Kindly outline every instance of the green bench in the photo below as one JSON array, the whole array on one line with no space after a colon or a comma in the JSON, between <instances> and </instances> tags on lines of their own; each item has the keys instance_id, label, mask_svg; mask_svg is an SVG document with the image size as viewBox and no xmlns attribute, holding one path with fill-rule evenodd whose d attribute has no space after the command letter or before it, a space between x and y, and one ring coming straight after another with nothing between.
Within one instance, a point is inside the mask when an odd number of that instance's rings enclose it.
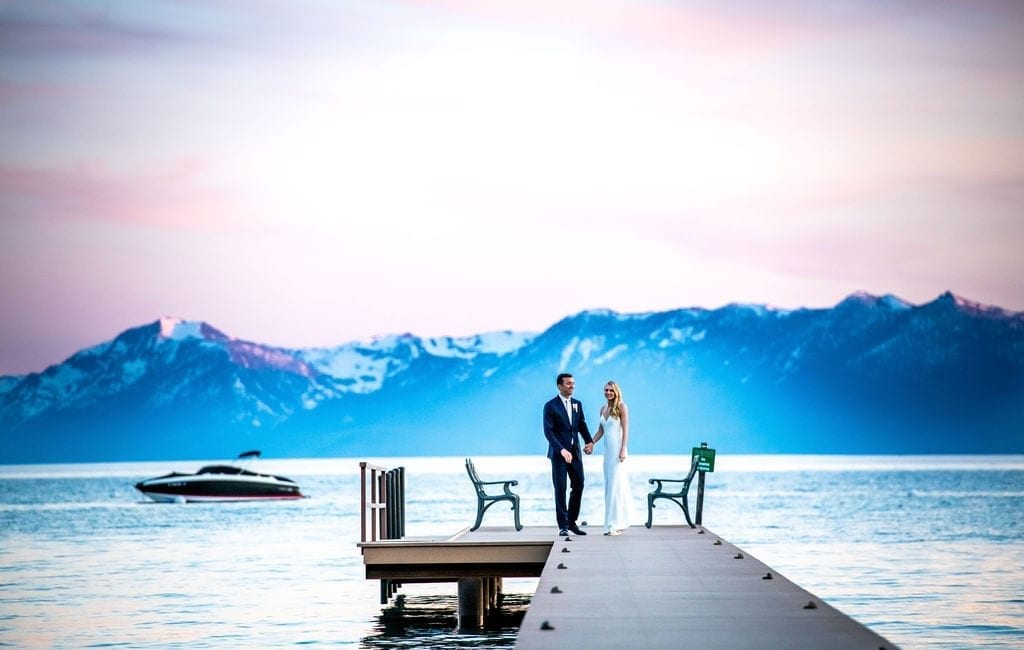
<instances>
[{"instance_id":1,"label":"green bench","mask_svg":"<svg viewBox=\"0 0 1024 650\"><path fill-rule=\"evenodd\" d=\"M489 507L501 501L511 501L514 514L514 523L517 531L523 529L520 520L520 500L518 495L511 491L510 487L518 485L518 480L492 481L482 481L477 474L474 464L470 458L466 458L465 463L467 472L476 492L477 498L477 512L475 524L470 530L475 531L480 527L484 513ZM483 487L488 485L503 485L503 492L499 494L488 494Z\"/></svg>"},{"instance_id":2,"label":"green bench","mask_svg":"<svg viewBox=\"0 0 1024 650\"><path fill-rule=\"evenodd\" d=\"M648 517L645 526L651 529L653 516L654 502L658 499L668 499L681 507L686 521L691 528L695 528L690 515L688 504L688 492L692 481L698 467L699 456L694 456L689 472L684 479L649 478L649 484L657 484L656 488L648 494ZM664 484L679 484L678 489L674 491L669 491Z\"/></svg>"}]
</instances>

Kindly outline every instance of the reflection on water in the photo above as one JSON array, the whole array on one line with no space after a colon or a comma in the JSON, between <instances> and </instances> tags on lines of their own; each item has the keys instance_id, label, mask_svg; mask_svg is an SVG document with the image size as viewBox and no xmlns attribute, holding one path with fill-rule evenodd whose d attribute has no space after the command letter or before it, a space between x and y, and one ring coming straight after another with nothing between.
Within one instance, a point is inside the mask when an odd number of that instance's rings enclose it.
<instances>
[{"instance_id":1,"label":"reflection on water","mask_svg":"<svg viewBox=\"0 0 1024 650\"><path fill-rule=\"evenodd\" d=\"M407 596L402 594L394 598L393 605L386 607L376 619L373 632L362 640L363 647L385 649L418 647L428 647L442 650L458 648L495 648L514 647L518 629L530 601L530 596L522 594L509 594L504 597L500 610L487 619L485 629L475 632L458 632L457 627L458 596L433 595L429 596Z\"/></svg>"}]
</instances>

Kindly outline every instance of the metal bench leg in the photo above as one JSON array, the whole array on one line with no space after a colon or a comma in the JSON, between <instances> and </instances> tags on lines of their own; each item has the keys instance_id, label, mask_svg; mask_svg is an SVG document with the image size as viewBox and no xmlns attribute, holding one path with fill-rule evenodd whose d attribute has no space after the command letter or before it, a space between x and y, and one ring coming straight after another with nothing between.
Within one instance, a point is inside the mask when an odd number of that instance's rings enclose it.
<instances>
[{"instance_id":1,"label":"metal bench leg","mask_svg":"<svg viewBox=\"0 0 1024 650\"><path fill-rule=\"evenodd\" d=\"M520 522L520 501L518 495L513 501L514 521L516 530L519 531L522 529L522 525Z\"/></svg>"},{"instance_id":2,"label":"metal bench leg","mask_svg":"<svg viewBox=\"0 0 1024 650\"><path fill-rule=\"evenodd\" d=\"M483 515L487 508L483 505L483 501L478 500L478 507L476 519L475 523L470 530L471 532L477 530L481 526Z\"/></svg>"},{"instance_id":3,"label":"metal bench leg","mask_svg":"<svg viewBox=\"0 0 1024 650\"><path fill-rule=\"evenodd\" d=\"M662 498L666 498L672 502L680 506L683 512L686 521L690 528L695 528L690 516L686 498L678 497L679 496L674 496L670 497L660 497Z\"/></svg>"},{"instance_id":4,"label":"metal bench leg","mask_svg":"<svg viewBox=\"0 0 1024 650\"><path fill-rule=\"evenodd\" d=\"M696 527L691 519L690 513L688 508L687 499L683 498L681 501L681 507L682 507L685 519L691 529Z\"/></svg>"},{"instance_id":5,"label":"metal bench leg","mask_svg":"<svg viewBox=\"0 0 1024 650\"><path fill-rule=\"evenodd\" d=\"M654 503L653 505L654 498L652 495L648 495L648 517L645 526L650 529L652 526L653 513Z\"/></svg>"}]
</instances>

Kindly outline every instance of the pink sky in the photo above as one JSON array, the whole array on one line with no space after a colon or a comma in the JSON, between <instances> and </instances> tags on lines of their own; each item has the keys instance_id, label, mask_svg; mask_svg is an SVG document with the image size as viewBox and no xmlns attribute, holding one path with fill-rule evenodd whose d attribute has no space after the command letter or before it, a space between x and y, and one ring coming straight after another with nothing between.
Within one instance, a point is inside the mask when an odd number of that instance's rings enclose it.
<instances>
[{"instance_id":1,"label":"pink sky","mask_svg":"<svg viewBox=\"0 0 1024 650\"><path fill-rule=\"evenodd\" d=\"M0 314L0 374L38 371L125 329L168 315L208 322L234 336L288 347L331 346L380 334L459 335L502 329L541 330L564 316L592 307L635 312L752 301L786 307L833 305L854 290L895 294L913 302L929 301L946 289L978 301L1024 311L1024 4L1017 2L779 2L663 2L655 1L308 1L299 3L226 2L17 3L0 10Z\"/></svg>"}]
</instances>

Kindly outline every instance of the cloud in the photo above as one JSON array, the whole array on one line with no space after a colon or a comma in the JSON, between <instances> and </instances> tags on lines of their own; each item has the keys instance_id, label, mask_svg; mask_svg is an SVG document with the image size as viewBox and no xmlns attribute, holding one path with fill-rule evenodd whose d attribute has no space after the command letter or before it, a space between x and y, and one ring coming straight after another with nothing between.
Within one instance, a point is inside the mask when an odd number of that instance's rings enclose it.
<instances>
[{"instance_id":1,"label":"cloud","mask_svg":"<svg viewBox=\"0 0 1024 650\"><path fill-rule=\"evenodd\" d=\"M1019 310L1024 297L1019 210L1024 170L1023 2L757 2L380 0L124 2L120 4L9 3L0 17L0 230L0 260L8 262L22 295L47 296L53 308L3 295L0 312L23 314L36 330L60 312L94 310L95 332L110 331L168 311L215 319L256 339L303 341L317 322L319 342L392 331L447 333L545 325L572 311L599 306L631 311L739 301L825 305L858 288L926 300L946 289ZM576 286L569 300L548 289L556 280Z\"/></svg>"},{"instance_id":2,"label":"cloud","mask_svg":"<svg viewBox=\"0 0 1024 650\"><path fill-rule=\"evenodd\" d=\"M68 169L30 169L7 166L0 167L0 219L48 219L86 221L102 221L166 227L193 228L217 228L227 224L234 209L220 192L203 185L204 162L195 160L182 160L169 167L153 171L140 170L134 173L114 174L104 170L102 164L82 165Z\"/></svg>"},{"instance_id":3,"label":"cloud","mask_svg":"<svg viewBox=\"0 0 1024 650\"><path fill-rule=\"evenodd\" d=\"M74 55L113 54L128 54L142 50L149 50L166 43L179 43L188 39L179 26L161 26L153 19L143 19L144 13L118 13L106 5L82 5L47 3L8 3L0 17L0 51L5 57L18 58L42 55L48 57Z\"/></svg>"}]
</instances>

